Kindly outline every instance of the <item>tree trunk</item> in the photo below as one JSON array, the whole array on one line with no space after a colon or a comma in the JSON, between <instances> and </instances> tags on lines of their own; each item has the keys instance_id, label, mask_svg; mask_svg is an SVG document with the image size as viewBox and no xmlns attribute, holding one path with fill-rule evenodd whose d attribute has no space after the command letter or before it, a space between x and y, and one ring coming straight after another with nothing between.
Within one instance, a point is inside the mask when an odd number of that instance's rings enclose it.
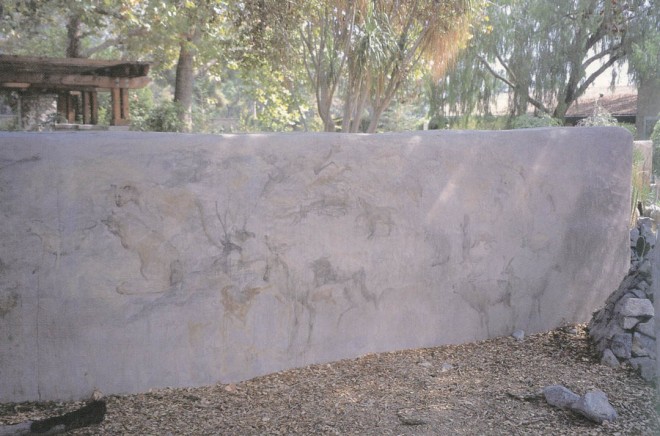
<instances>
[{"instance_id":1,"label":"tree trunk","mask_svg":"<svg viewBox=\"0 0 660 436\"><path fill-rule=\"evenodd\" d=\"M440 111L440 106L441 102L440 95L441 95L440 88L437 82L433 81L429 83L428 88L429 108L427 117L429 121L429 129L432 129L432 125L438 124L439 129Z\"/></svg>"},{"instance_id":2,"label":"tree trunk","mask_svg":"<svg viewBox=\"0 0 660 436\"><path fill-rule=\"evenodd\" d=\"M67 42L66 57L71 58L78 58L82 57L81 52L81 39L82 35L81 26L81 19L79 15L73 15L69 17L66 25L67 33Z\"/></svg>"},{"instance_id":3,"label":"tree trunk","mask_svg":"<svg viewBox=\"0 0 660 436\"><path fill-rule=\"evenodd\" d=\"M638 89L638 100L636 120L636 138L642 140L649 139L654 125L653 120L657 120L660 110L660 77L641 77Z\"/></svg>"},{"instance_id":4,"label":"tree trunk","mask_svg":"<svg viewBox=\"0 0 660 436\"><path fill-rule=\"evenodd\" d=\"M362 122L364 110L367 105L367 101L369 97L370 87L370 79L371 78L367 77L366 82L362 84L359 98L357 102L357 105L354 110L353 118L350 133L357 133L361 131L362 127Z\"/></svg>"},{"instance_id":5,"label":"tree trunk","mask_svg":"<svg viewBox=\"0 0 660 436\"><path fill-rule=\"evenodd\" d=\"M560 121L562 125L563 125L566 114L570 106L575 101L574 99L569 102L570 101L561 101L557 105L553 112L552 117Z\"/></svg>"},{"instance_id":6,"label":"tree trunk","mask_svg":"<svg viewBox=\"0 0 660 436\"><path fill-rule=\"evenodd\" d=\"M389 106L393 98L403 81L403 78L396 79L392 77L391 81L397 80L394 82L390 82L376 97L372 102L373 110L372 116L366 133L375 133L380 119L382 115Z\"/></svg>"},{"instance_id":7,"label":"tree trunk","mask_svg":"<svg viewBox=\"0 0 660 436\"><path fill-rule=\"evenodd\" d=\"M194 58L194 53L188 40L180 43L180 50L176 73L174 101L179 104L179 119L182 123L185 131L189 132L192 128L192 117L191 112L193 96L194 74L193 70Z\"/></svg>"},{"instance_id":8,"label":"tree trunk","mask_svg":"<svg viewBox=\"0 0 660 436\"><path fill-rule=\"evenodd\" d=\"M317 85L317 107L322 120L325 132L335 132L335 124L332 118L330 109L332 101L332 95L330 88L324 80L320 80L321 83Z\"/></svg>"},{"instance_id":9,"label":"tree trunk","mask_svg":"<svg viewBox=\"0 0 660 436\"><path fill-rule=\"evenodd\" d=\"M323 112L323 116L322 114L321 116L323 122L325 132L335 132L336 130L335 124L331 117L331 116L328 110L327 112Z\"/></svg>"},{"instance_id":10,"label":"tree trunk","mask_svg":"<svg viewBox=\"0 0 660 436\"><path fill-rule=\"evenodd\" d=\"M351 126L351 122L353 118L354 106L357 104L353 101L359 98L358 93L357 87L353 84L353 80L352 76L349 71L349 83L346 90L346 94L344 100L343 114L341 132L350 132Z\"/></svg>"},{"instance_id":11,"label":"tree trunk","mask_svg":"<svg viewBox=\"0 0 660 436\"><path fill-rule=\"evenodd\" d=\"M375 133L378 126L379 121L384 111L384 108L374 108L370 121L369 125L367 129L367 133Z\"/></svg>"}]
</instances>

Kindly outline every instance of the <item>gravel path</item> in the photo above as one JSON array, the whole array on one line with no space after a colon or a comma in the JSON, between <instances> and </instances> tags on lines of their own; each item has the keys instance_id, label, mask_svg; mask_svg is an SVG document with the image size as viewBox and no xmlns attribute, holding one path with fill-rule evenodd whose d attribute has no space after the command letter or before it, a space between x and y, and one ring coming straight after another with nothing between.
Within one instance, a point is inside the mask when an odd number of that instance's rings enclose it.
<instances>
[{"instance_id":1,"label":"gravel path","mask_svg":"<svg viewBox=\"0 0 660 436\"><path fill-rule=\"evenodd\" d=\"M468 344L368 355L360 358L280 372L236 384L182 389L164 389L142 394L106 397L108 410L105 421L99 426L71 431L72 435L171 435L188 434L249 435L308 434L369 435L565 435L601 434L648 435L660 434L660 419L653 400L655 389L628 368L612 369L599 363L582 324L526 337L521 343L509 337ZM620 416L616 422L599 425L571 412L550 407L539 393L546 385L561 384L580 395L591 389L602 389ZM0 404L0 424L9 424L52 416L72 410L83 404L73 403L38 403Z\"/></svg>"}]
</instances>

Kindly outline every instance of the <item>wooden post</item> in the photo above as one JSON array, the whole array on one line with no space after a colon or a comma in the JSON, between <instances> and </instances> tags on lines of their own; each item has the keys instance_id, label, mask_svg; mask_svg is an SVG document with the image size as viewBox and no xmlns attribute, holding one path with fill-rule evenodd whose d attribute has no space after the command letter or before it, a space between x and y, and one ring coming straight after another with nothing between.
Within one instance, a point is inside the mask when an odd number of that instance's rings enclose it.
<instances>
[{"instance_id":1,"label":"wooden post","mask_svg":"<svg viewBox=\"0 0 660 436\"><path fill-rule=\"evenodd\" d=\"M55 120L59 123L61 119L65 119L66 117L66 107L65 98L63 93L59 93L57 96L57 120Z\"/></svg>"},{"instance_id":2,"label":"wooden post","mask_svg":"<svg viewBox=\"0 0 660 436\"><path fill-rule=\"evenodd\" d=\"M66 94L67 108L67 117L68 123L73 124L76 122L76 117L75 104L73 96L69 93Z\"/></svg>"},{"instance_id":3,"label":"wooden post","mask_svg":"<svg viewBox=\"0 0 660 436\"><path fill-rule=\"evenodd\" d=\"M23 130L23 117L22 106L23 102L22 97L22 96L21 92L17 93L17 126L18 130Z\"/></svg>"},{"instance_id":4,"label":"wooden post","mask_svg":"<svg viewBox=\"0 0 660 436\"><path fill-rule=\"evenodd\" d=\"M75 123L75 112L72 97L69 92L64 92L59 94L58 93L57 108L57 112L60 119L66 120L67 123Z\"/></svg>"},{"instance_id":5,"label":"wooden post","mask_svg":"<svg viewBox=\"0 0 660 436\"><path fill-rule=\"evenodd\" d=\"M98 124L98 95L97 91L90 91L89 94L91 105L91 124L95 124L94 125Z\"/></svg>"},{"instance_id":6,"label":"wooden post","mask_svg":"<svg viewBox=\"0 0 660 436\"><path fill-rule=\"evenodd\" d=\"M116 126L121 124L121 100L120 95L121 91L120 88L111 88L111 93L112 115L111 125Z\"/></svg>"},{"instance_id":7,"label":"wooden post","mask_svg":"<svg viewBox=\"0 0 660 436\"><path fill-rule=\"evenodd\" d=\"M120 92L121 94L121 109L122 119L126 125L130 123L129 99L129 90L126 88L121 88Z\"/></svg>"},{"instance_id":8,"label":"wooden post","mask_svg":"<svg viewBox=\"0 0 660 436\"><path fill-rule=\"evenodd\" d=\"M65 119L67 123L72 124L76 122L76 109L73 103L73 96L68 92L63 92L58 96L57 101L57 113L61 115Z\"/></svg>"},{"instance_id":9,"label":"wooden post","mask_svg":"<svg viewBox=\"0 0 660 436\"><path fill-rule=\"evenodd\" d=\"M128 90L127 88L112 88L111 92L112 100L112 125L119 126L128 125L130 121L129 109Z\"/></svg>"},{"instance_id":10,"label":"wooden post","mask_svg":"<svg viewBox=\"0 0 660 436\"><path fill-rule=\"evenodd\" d=\"M83 121L84 124L98 124L98 100L96 91L82 91Z\"/></svg>"},{"instance_id":11,"label":"wooden post","mask_svg":"<svg viewBox=\"0 0 660 436\"><path fill-rule=\"evenodd\" d=\"M89 91L82 91L82 112L83 124L92 124L91 119L92 115L90 93Z\"/></svg>"}]
</instances>

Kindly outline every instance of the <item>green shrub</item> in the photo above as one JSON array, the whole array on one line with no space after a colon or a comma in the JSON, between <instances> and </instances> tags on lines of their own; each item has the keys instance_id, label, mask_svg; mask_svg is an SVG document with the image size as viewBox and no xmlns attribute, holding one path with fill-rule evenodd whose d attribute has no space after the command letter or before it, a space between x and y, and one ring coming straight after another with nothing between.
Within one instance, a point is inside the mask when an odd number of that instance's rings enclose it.
<instances>
[{"instance_id":1,"label":"green shrub","mask_svg":"<svg viewBox=\"0 0 660 436\"><path fill-rule=\"evenodd\" d=\"M660 121L656 122L651 135L651 139L653 143L654 147L660 147ZM660 114L657 115L660 117Z\"/></svg>"},{"instance_id":2,"label":"green shrub","mask_svg":"<svg viewBox=\"0 0 660 436\"><path fill-rule=\"evenodd\" d=\"M606 109L599 105L597 105L595 109L593 114L586 118L581 120L576 124L579 126L584 126L588 127L593 126L617 126L618 122Z\"/></svg>"},{"instance_id":3,"label":"green shrub","mask_svg":"<svg viewBox=\"0 0 660 436\"><path fill-rule=\"evenodd\" d=\"M655 124L650 138L652 142L653 148L653 171L656 175L660 175L660 121ZM660 117L660 114L657 115Z\"/></svg>"},{"instance_id":4,"label":"green shrub","mask_svg":"<svg viewBox=\"0 0 660 436\"><path fill-rule=\"evenodd\" d=\"M651 190L649 184L649 175L644 170L644 165L645 161L643 153L638 149L634 149L633 152L632 179L631 183L632 185L631 196L630 223L631 227L635 225L639 215L637 207L638 203L642 202L642 205L646 206L651 196Z\"/></svg>"},{"instance_id":5,"label":"green shrub","mask_svg":"<svg viewBox=\"0 0 660 436\"><path fill-rule=\"evenodd\" d=\"M147 121L154 107L154 103L153 92L149 87L136 90L130 94L130 108L131 130L148 130Z\"/></svg>"},{"instance_id":6,"label":"green shrub","mask_svg":"<svg viewBox=\"0 0 660 436\"><path fill-rule=\"evenodd\" d=\"M636 128L635 124L631 123L619 123L618 126L626 129L631 133L633 137L636 137Z\"/></svg>"},{"instance_id":7,"label":"green shrub","mask_svg":"<svg viewBox=\"0 0 660 436\"><path fill-rule=\"evenodd\" d=\"M514 118L510 126L514 129L534 128L545 127L556 127L561 125L560 121L551 117L547 115L540 116L536 116L525 114Z\"/></svg>"},{"instance_id":8,"label":"green shrub","mask_svg":"<svg viewBox=\"0 0 660 436\"><path fill-rule=\"evenodd\" d=\"M163 102L158 105L150 109L141 126L139 126L139 130L144 130L160 132L180 132L184 131L184 123L179 119L180 105L175 102Z\"/></svg>"}]
</instances>

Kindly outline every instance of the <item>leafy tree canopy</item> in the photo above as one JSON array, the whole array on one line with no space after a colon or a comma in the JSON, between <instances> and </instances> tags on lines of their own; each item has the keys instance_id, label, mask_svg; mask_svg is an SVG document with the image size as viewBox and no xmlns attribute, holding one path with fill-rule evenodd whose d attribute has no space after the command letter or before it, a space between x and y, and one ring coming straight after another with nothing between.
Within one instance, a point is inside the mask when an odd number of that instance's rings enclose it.
<instances>
[{"instance_id":1,"label":"leafy tree canopy","mask_svg":"<svg viewBox=\"0 0 660 436\"><path fill-rule=\"evenodd\" d=\"M563 120L567 110L601 74L630 57L635 51L644 57L645 49L634 48L646 43L647 29L657 29L659 9L648 0L558 0L551 2L540 0L500 0L489 4L486 11L488 23L477 31L468 48L457 63L457 68L439 83L439 106L469 111L479 106L486 107L503 87L510 92L509 110L512 116L524 114L530 105L539 113Z\"/></svg>"},{"instance_id":2,"label":"leafy tree canopy","mask_svg":"<svg viewBox=\"0 0 660 436\"><path fill-rule=\"evenodd\" d=\"M252 0L241 3L236 21L252 47L272 60L278 67L301 61L308 82L315 95L317 110L326 131L334 131L337 112L341 112L341 130L353 132L360 130L366 112L370 118L366 131L376 131L380 117L402 86L426 58L438 74L446 67L468 36L468 26L471 13L482 3L466 0L457 0L440 2L417 0L402 1L394 0L318 0L306 1L290 0L283 9L276 0ZM333 106L337 97L341 102L339 111ZM276 56L268 55L269 49L275 49ZM282 11L294 11L282 16Z\"/></svg>"}]
</instances>

